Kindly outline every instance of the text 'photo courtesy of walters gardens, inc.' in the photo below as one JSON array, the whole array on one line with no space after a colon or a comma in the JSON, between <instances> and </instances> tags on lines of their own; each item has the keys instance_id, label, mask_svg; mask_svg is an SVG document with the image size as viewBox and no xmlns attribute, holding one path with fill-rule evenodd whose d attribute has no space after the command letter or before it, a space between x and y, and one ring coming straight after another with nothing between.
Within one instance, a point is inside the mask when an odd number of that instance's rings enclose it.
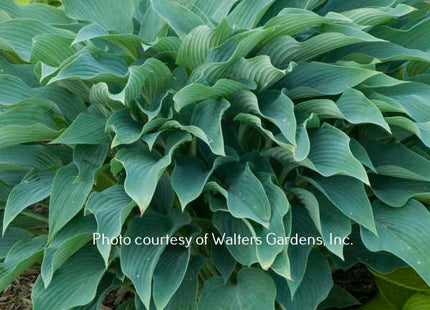
<instances>
[{"instance_id":1,"label":"text 'photo courtesy of walters gardens, inc.'","mask_svg":"<svg viewBox=\"0 0 430 310\"><path fill-rule=\"evenodd\" d=\"M225 234L206 233L200 236L176 236L167 234L163 236L142 236L132 237L120 235L116 237L111 238L103 234L97 233L93 233L93 245L99 244L103 245L124 246L134 245L141 246L182 246L188 248L194 244L199 246L201 245L224 246L251 246L255 245L284 246L290 245L295 246L303 246L307 245L316 246L339 245L352 246L353 244L348 237L344 237L336 236L330 233L326 241L322 237L306 236L301 236L297 233L290 236L278 236L274 233L268 233L265 237L257 236L243 236L237 233L230 235Z\"/></svg>"}]
</instances>

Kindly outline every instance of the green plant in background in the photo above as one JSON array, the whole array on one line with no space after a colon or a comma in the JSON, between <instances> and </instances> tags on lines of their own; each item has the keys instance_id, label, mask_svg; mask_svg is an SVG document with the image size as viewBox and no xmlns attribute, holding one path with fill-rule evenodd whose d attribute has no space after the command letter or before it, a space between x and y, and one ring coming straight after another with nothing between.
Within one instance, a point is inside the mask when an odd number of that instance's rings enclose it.
<instances>
[{"instance_id":1,"label":"green plant in background","mask_svg":"<svg viewBox=\"0 0 430 310\"><path fill-rule=\"evenodd\" d=\"M356 301L338 286L333 286L331 271L363 262L375 273L381 293L365 309L381 309L388 299L393 309L415 310L428 309L430 274L430 216L427 203L430 196L430 39L429 3L425 1L364 0L360 1L228 0L64 0L59 8L42 4L17 5L11 0L0 0L0 200L3 206L3 237L0 242L0 291L29 267L41 262L41 273L31 294L35 310L98 309L108 293L119 286L136 294L134 299L122 305L122 309L270 310L274 309L301 310L346 306ZM237 235L264 242L248 244L173 246L110 245L98 240L96 247L91 244L94 231L107 237L185 237ZM267 244L271 236L286 237L322 238L326 246ZM343 238L349 236L353 246L329 243L331 234ZM49 218L33 210L35 204L49 206ZM406 289L394 296L403 298L393 302L391 295L399 286Z\"/></svg>"}]
</instances>

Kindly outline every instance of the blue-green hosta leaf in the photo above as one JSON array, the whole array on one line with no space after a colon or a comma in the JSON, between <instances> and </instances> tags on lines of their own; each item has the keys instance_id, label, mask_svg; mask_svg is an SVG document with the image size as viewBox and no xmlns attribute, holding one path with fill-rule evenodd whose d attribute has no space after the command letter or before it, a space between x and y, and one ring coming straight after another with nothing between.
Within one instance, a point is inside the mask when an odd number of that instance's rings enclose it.
<instances>
[{"instance_id":1,"label":"blue-green hosta leaf","mask_svg":"<svg viewBox=\"0 0 430 310\"><path fill-rule=\"evenodd\" d=\"M57 144L57 143L68 144L108 144L110 140L108 135L105 132L105 126L106 120L99 116L91 114L81 113L73 122L58 138L51 142Z\"/></svg>"},{"instance_id":2,"label":"blue-green hosta leaf","mask_svg":"<svg viewBox=\"0 0 430 310\"><path fill-rule=\"evenodd\" d=\"M178 35L179 37L183 37L196 27L207 23L211 24L210 20L205 20L184 5L185 4L191 1L181 1L173 0L175 1L161 0L150 0L153 8L155 12L159 14L170 26Z\"/></svg>"},{"instance_id":3,"label":"blue-green hosta leaf","mask_svg":"<svg viewBox=\"0 0 430 310\"><path fill-rule=\"evenodd\" d=\"M270 178L270 175L261 175L260 178L270 204L272 212L271 218L268 229L258 226L254 228L255 234L258 237L263 241L261 245L257 245L256 250L257 259L263 269L267 270L274 262L278 254L282 252L285 246L281 245L272 245L267 243L266 239L269 233L270 234L281 237L286 235L284 224L284 217L290 209L290 205L284 192L280 187L274 184Z\"/></svg>"},{"instance_id":4,"label":"blue-green hosta leaf","mask_svg":"<svg viewBox=\"0 0 430 310\"><path fill-rule=\"evenodd\" d=\"M239 3L232 11L227 17L227 21L235 28L241 29L244 28L252 28L256 26L264 14L275 1L276 0L264 0L260 1L244 0Z\"/></svg>"},{"instance_id":5,"label":"blue-green hosta leaf","mask_svg":"<svg viewBox=\"0 0 430 310\"><path fill-rule=\"evenodd\" d=\"M49 236L51 240L56 233L60 231L82 208L93 186L93 180L89 180L82 182L76 182L76 179L79 173L78 168L72 163L57 170L52 187L52 191L49 208Z\"/></svg>"},{"instance_id":6,"label":"blue-green hosta leaf","mask_svg":"<svg viewBox=\"0 0 430 310\"><path fill-rule=\"evenodd\" d=\"M86 305L95 298L98 285L105 271L104 263L96 248L91 246L88 246L83 248L76 253L61 266L56 272L53 277L50 285L45 290L42 277L38 277L34 286L32 293L32 299L35 310L53 309L66 310L78 306Z\"/></svg>"},{"instance_id":7,"label":"blue-green hosta leaf","mask_svg":"<svg viewBox=\"0 0 430 310\"><path fill-rule=\"evenodd\" d=\"M272 28L274 31L266 38L266 42L281 36L288 35L292 36L306 29L319 26L324 23L332 21L332 19L325 17L323 17L311 11L307 10L292 8L287 7L281 11L278 15L272 18L265 24L264 28L267 29Z\"/></svg>"},{"instance_id":8,"label":"blue-green hosta leaf","mask_svg":"<svg viewBox=\"0 0 430 310\"><path fill-rule=\"evenodd\" d=\"M211 246L211 257L215 267L220 274L223 278L225 282L227 282L234 270L236 266L236 260L233 258L225 245L218 245L216 246Z\"/></svg>"},{"instance_id":9,"label":"blue-green hosta leaf","mask_svg":"<svg viewBox=\"0 0 430 310\"><path fill-rule=\"evenodd\" d=\"M287 282L283 279L277 276L275 278L277 289L277 295L276 299L287 309L296 310L302 310L304 309L315 310L322 301L327 298L333 285L333 281L331 275L331 269L325 257L317 251L312 251L309 257L307 268L302 282L293 298L288 287Z\"/></svg>"},{"instance_id":10,"label":"blue-green hosta leaf","mask_svg":"<svg viewBox=\"0 0 430 310\"><path fill-rule=\"evenodd\" d=\"M411 150L405 146L399 143L381 144L383 143L375 144L367 145L367 150L378 173L379 174L400 178L422 181L430 181L430 161Z\"/></svg>"},{"instance_id":11,"label":"blue-green hosta leaf","mask_svg":"<svg viewBox=\"0 0 430 310\"><path fill-rule=\"evenodd\" d=\"M376 169L373 164L366 150L358 141L353 138L351 138L350 143L350 148L353 155L356 158L365 166L372 170L372 171L376 173Z\"/></svg>"},{"instance_id":12,"label":"blue-green hosta leaf","mask_svg":"<svg viewBox=\"0 0 430 310\"><path fill-rule=\"evenodd\" d=\"M245 220L235 218L226 212L215 212L213 219L213 223L220 234L219 236L215 235L216 241L213 239L213 246L217 246L222 241L227 248L234 259L241 264L246 266L250 266L258 261L256 254L256 246L255 242L251 244L245 245L236 243L230 240L236 235L240 235L242 237L252 238L253 236L252 232L253 228L249 222ZM225 202L221 203L225 205Z\"/></svg>"},{"instance_id":13,"label":"blue-green hosta leaf","mask_svg":"<svg viewBox=\"0 0 430 310\"><path fill-rule=\"evenodd\" d=\"M305 178L310 182L319 190L345 215L376 234L376 229L371 206L363 185L360 181L350 177L342 176L324 177L314 176L311 178Z\"/></svg>"},{"instance_id":14,"label":"blue-green hosta leaf","mask_svg":"<svg viewBox=\"0 0 430 310\"><path fill-rule=\"evenodd\" d=\"M49 168L53 168L62 165L62 162L56 153L52 152L52 148L42 145L17 145L10 147L0 149L0 171L17 170L25 170L36 169L43 170Z\"/></svg>"},{"instance_id":15,"label":"blue-green hosta leaf","mask_svg":"<svg viewBox=\"0 0 430 310\"><path fill-rule=\"evenodd\" d=\"M317 115L314 113L309 114L297 113L296 117L297 125L296 136L295 138L297 146L296 150L293 153L293 159L298 162L305 160L308 156L310 151L310 146L311 148L310 142L309 135L306 128L319 127L320 125L320 121Z\"/></svg>"},{"instance_id":16,"label":"blue-green hosta leaf","mask_svg":"<svg viewBox=\"0 0 430 310\"><path fill-rule=\"evenodd\" d=\"M160 38L164 36L168 30L168 27L164 20L155 12L152 6L151 1L145 1L137 4L134 18L141 22L140 27L138 34L143 39L147 42L153 42Z\"/></svg>"},{"instance_id":17,"label":"blue-green hosta leaf","mask_svg":"<svg viewBox=\"0 0 430 310\"><path fill-rule=\"evenodd\" d=\"M171 144L167 151L165 156L160 156L155 152L151 152L146 148L124 149L120 150L116 156L116 160L120 162L125 169L127 174L125 182L125 191L138 205L142 213L146 210L153 196L159 179L164 171L171 163L174 150L182 144L190 140L191 138L188 134L180 132L170 135L171 140Z\"/></svg>"},{"instance_id":18,"label":"blue-green hosta leaf","mask_svg":"<svg viewBox=\"0 0 430 310\"><path fill-rule=\"evenodd\" d=\"M408 118L400 116L396 116L392 117L388 117L384 120L391 126L396 126L402 128L411 132L417 136L427 147L430 147L430 121L422 123L417 123L413 121Z\"/></svg>"},{"instance_id":19,"label":"blue-green hosta leaf","mask_svg":"<svg viewBox=\"0 0 430 310\"><path fill-rule=\"evenodd\" d=\"M134 10L134 5L132 0L125 0L120 2L113 0L94 0L90 1L80 0L64 0L63 3L66 14L70 17L75 19L92 21L98 23L107 29L116 31L120 33L132 33L134 28L132 17Z\"/></svg>"},{"instance_id":20,"label":"blue-green hosta leaf","mask_svg":"<svg viewBox=\"0 0 430 310\"><path fill-rule=\"evenodd\" d=\"M220 45L210 50L207 57L206 62L194 70L190 77L190 81L197 81L202 78L207 80L209 83L214 84L220 79L224 77L226 73L230 68L231 65L238 60L245 57L260 43L271 33L273 32L273 29L264 29L258 28L251 30L237 33L225 41Z\"/></svg>"},{"instance_id":21,"label":"blue-green hosta leaf","mask_svg":"<svg viewBox=\"0 0 430 310\"><path fill-rule=\"evenodd\" d=\"M78 43L89 40L101 39L114 44L125 51L129 54L134 58L138 58L137 51L141 44L145 42L138 36L134 34L111 34L102 26L98 24L90 24L80 29L76 36L76 37L72 44L75 45Z\"/></svg>"},{"instance_id":22,"label":"blue-green hosta leaf","mask_svg":"<svg viewBox=\"0 0 430 310\"><path fill-rule=\"evenodd\" d=\"M353 233L349 237L350 246L346 246L344 249L344 261L337 257L330 255L336 265L342 269L345 270L360 262L365 264L373 270L384 274L388 274L401 267L406 266L406 263L392 254L384 251L372 252L365 247L360 236L360 228L357 226L353 226Z\"/></svg>"},{"instance_id":23,"label":"blue-green hosta leaf","mask_svg":"<svg viewBox=\"0 0 430 310\"><path fill-rule=\"evenodd\" d=\"M168 83L173 77L168 67L162 62L154 58L150 58L143 64L139 66L132 66L129 68L128 79L127 83L122 91L116 94L107 93L106 95L109 99L120 102L125 105L129 105L137 98L141 96L149 103L159 95L159 93Z\"/></svg>"},{"instance_id":24,"label":"blue-green hosta leaf","mask_svg":"<svg viewBox=\"0 0 430 310\"><path fill-rule=\"evenodd\" d=\"M34 264L41 258L46 241L46 236L39 236L34 238L22 240L14 244L11 248L7 254L5 259L0 265L0 288L2 291L16 278L22 273L29 268Z\"/></svg>"},{"instance_id":25,"label":"blue-green hosta leaf","mask_svg":"<svg viewBox=\"0 0 430 310\"><path fill-rule=\"evenodd\" d=\"M350 139L346 134L334 127L326 123L316 132L310 135L310 144L311 146L308 158L299 163L327 177L335 175L347 175L355 178L367 184L369 183L366 171L358 160L353 155L349 147Z\"/></svg>"},{"instance_id":26,"label":"blue-green hosta leaf","mask_svg":"<svg viewBox=\"0 0 430 310\"><path fill-rule=\"evenodd\" d=\"M0 4L0 10L4 10L10 17L15 18L23 18L34 19L43 22L53 24L66 24L72 21L66 16L62 10L59 10L52 6L43 4L35 3L26 3L26 5L18 5L16 1L10 0L3 0Z\"/></svg>"},{"instance_id":27,"label":"blue-green hosta leaf","mask_svg":"<svg viewBox=\"0 0 430 310\"><path fill-rule=\"evenodd\" d=\"M400 258L413 267L428 285L430 284L430 250L427 245L430 237L430 228L428 224L430 220L430 215L428 210L421 204L414 200L410 200L403 208L393 208L378 202L374 202L374 208L375 220L378 232L378 237L363 229L361 231L361 235L363 242L368 249L372 251L386 251L392 253Z\"/></svg>"},{"instance_id":28,"label":"blue-green hosta leaf","mask_svg":"<svg viewBox=\"0 0 430 310\"><path fill-rule=\"evenodd\" d=\"M393 100L406 110L409 116L416 121L422 123L430 121L430 111L429 107L430 105L427 99L430 95L430 85L414 82L411 82L393 86L375 89L378 93L388 97Z\"/></svg>"},{"instance_id":29,"label":"blue-green hosta leaf","mask_svg":"<svg viewBox=\"0 0 430 310\"><path fill-rule=\"evenodd\" d=\"M343 288L339 285L335 284L332 288L327 298L319 305L318 309L323 309L340 308L340 309L348 307L355 306L359 305L360 303L356 298Z\"/></svg>"},{"instance_id":30,"label":"blue-green hosta leaf","mask_svg":"<svg viewBox=\"0 0 430 310\"><path fill-rule=\"evenodd\" d=\"M193 83L183 88L177 93L174 95L175 107L177 111L181 110L181 109L190 104L208 99L212 99L225 98L230 96L241 90L251 90L256 88L256 84L250 82L245 84L234 80L224 79L220 79L212 86L208 86L204 84L198 83Z\"/></svg>"},{"instance_id":31,"label":"blue-green hosta leaf","mask_svg":"<svg viewBox=\"0 0 430 310\"><path fill-rule=\"evenodd\" d=\"M21 240L28 239L31 237L31 233L28 231L24 229L16 227L9 227L5 232L0 238L0 258L3 259L7 254L10 249L14 244L19 242Z\"/></svg>"},{"instance_id":32,"label":"blue-green hosta leaf","mask_svg":"<svg viewBox=\"0 0 430 310\"><path fill-rule=\"evenodd\" d=\"M276 288L274 282L267 273L261 270L253 268L242 268L237 275L237 282L233 284L229 282L225 284L221 277L215 277L205 282L202 294L199 301L199 308L203 309L220 310L228 310L232 309L243 310L259 310L261 309L274 310L276 292Z\"/></svg>"},{"instance_id":33,"label":"blue-green hosta leaf","mask_svg":"<svg viewBox=\"0 0 430 310\"><path fill-rule=\"evenodd\" d=\"M103 164L106 158L108 150L108 145L76 145L73 154L73 160L79 171L79 173L76 179L76 182L92 182L94 178L95 173Z\"/></svg>"},{"instance_id":34,"label":"blue-green hosta leaf","mask_svg":"<svg viewBox=\"0 0 430 310\"><path fill-rule=\"evenodd\" d=\"M4 22L0 23L0 45L2 46L2 50L8 50L16 53L20 58L26 62L29 62L31 58L32 48L32 39L39 34L46 34L51 33L58 34L67 38L72 38L72 33L49 25L39 21L30 19L12 19Z\"/></svg>"},{"instance_id":35,"label":"blue-green hosta leaf","mask_svg":"<svg viewBox=\"0 0 430 310\"><path fill-rule=\"evenodd\" d=\"M135 204L125 192L123 187L119 185L116 185L101 192L91 194L86 204L86 210L94 214L97 221L97 232L111 238L117 237L121 232L122 226ZM97 239L97 247L104 259L107 266L111 249L111 245L107 243L102 242L102 239Z\"/></svg>"},{"instance_id":36,"label":"blue-green hosta leaf","mask_svg":"<svg viewBox=\"0 0 430 310\"><path fill-rule=\"evenodd\" d=\"M123 81L126 77L128 70L125 60L120 56L112 54L107 54L93 55L88 52L83 52L71 61L67 63L57 71L55 71L56 75L50 78L48 84L51 84L57 81L79 79L92 81L96 82L101 81L105 82L110 81Z\"/></svg>"},{"instance_id":37,"label":"blue-green hosta leaf","mask_svg":"<svg viewBox=\"0 0 430 310\"><path fill-rule=\"evenodd\" d=\"M292 36L282 36L271 41L264 46L259 53L262 55L268 55L273 65L277 67L284 68L292 61L303 62L314 58L319 55L323 54L341 47L360 42L377 41L378 39L369 35L364 32L360 33L360 38L337 32L326 32L302 42L296 41Z\"/></svg>"},{"instance_id":38,"label":"blue-green hosta leaf","mask_svg":"<svg viewBox=\"0 0 430 310\"><path fill-rule=\"evenodd\" d=\"M298 112L303 112L307 114L313 113L317 114L319 118L323 119L330 118L340 119L344 119L345 117L339 109L335 102L331 100L327 99L315 99L306 101L299 103L294 106L294 110Z\"/></svg>"},{"instance_id":39,"label":"blue-green hosta leaf","mask_svg":"<svg viewBox=\"0 0 430 310\"><path fill-rule=\"evenodd\" d=\"M308 211L313 221L315 226L321 235L327 248L339 257L343 259L343 243L336 243L332 242L333 237L340 237L343 239L351 233L351 221L347 218L326 198L319 193L313 193L307 190L298 188L295 188L290 191L295 194Z\"/></svg>"},{"instance_id":40,"label":"blue-green hosta leaf","mask_svg":"<svg viewBox=\"0 0 430 310\"><path fill-rule=\"evenodd\" d=\"M233 63L232 65L226 73L226 77L236 80L243 80L252 81L256 83L257 87L256 91L259 92L269 87L284 77L287 73L292 71L294 66L289 66L288 70L281 70L276 68L272 65L271 60L267 55L261 55L248 59L242 58Z\"/></svg>"},{"instance_id":41,"label":"blue-green hosta leaf","mask_svg":"<svg viewBox=\"0 0 430 310\"><path fill-rule=\"evenodd\" d=\"M0 148L16 145L22 143L44 141L49 141L55 139L60 133L60 129L54 121L54 112L48 107L34 103L15 105L4 112L0 114Z\"/></svg>"},{"instance_id":42,"label":"blue-green hosta leaf","mask_svg":"<svg viewBox=\"0 0 430 310\"><path fill-rule=\"evenodd\" d=\"M314 62L308 63L301 63L289 74L277 84L284 86L289 90L288 95L292 98L296 99L319 96L322 94L329 95L334 95L342 93L350 88L359 84L369 78L379 73L378 72L366 69Z\"/></svg>"},{"instance_id":43,"label":"blue-green hosta leaf","mask_svg":"<svg viewBox=\"0 0 430 310\"><path fill-rule=\"evenodd\" d=\"M183 211L187 205L201 194L215 166L210 170L199 158L191 158L182 156L178 156L175 161L175 166L171 178L171 184L178 196Z\"/></svg>"},{"instance_id":44,"label":"blue-green hosta leaf","mask_svg":"<svg viewBox=\"0 0 430 310\"><path fill-rule=\"evenodd\" d=\"M141 300L148 310L150 303L152 282L155 268L167 244L159 245L152 244L145 246L138 245L134 242L129 246L121 247L121 267L123 272L132 281ZM133 240L137 237L164 237L167 235L172 235L180 228L190 222L190 217L187 213L183 213L174 209L168 216L153 212L149 212L140 218L136 218L130 223L127 234Z\"/></svg>"},{"instance_id":45,"label":"blue-green hosta leaf","mask_svg":"<svg viewBox=\"0 0 430 310\"><path fill-rule=\"evenodd\" d=\"M60 66L62 62L74 54L77 50L73 47L71 47L71 43L74 41L70 38L66 38L58 34L51 33L37 35L33 39L33 44L31 58L31 62L36 63L34 62L40 61L52 67L56 67Z\"/></svg>"},{"instance_id":46,"label":"blue-green hosta leaf","mask_svg":"<svg viewBox=\"0 0 430 310\"><path fill-rule=\"evenodd\" d=\"M143 125L137 122L131 117L130 112L126 109L121 109L111 114L106 123L106 131L111 131L115 132L115 136L112 142L111 146L112 148L122 144L131 144L139 140L143 133Z\"/></svg>"},{"instance_id":47,"label":"blue-green hosta leaf","mask_svg":"<svg viewBox=\"0 0 430 310\"><path fill-rule=\"evenodd\" d=\"M370 123L375 124L380 126L389 132L391 132L389 127L380 111L364 94L357 90L353 89L350 89L345 91L342 95L339 100L336 101L336 104L348 122L355 124Z\"/></svg>"},{"instance_id":48,"label":"blue-green hosta leaf","mask_svg":"<svg viewBox=\"0 0 430 310\"><path fill-rule=\"evenodd\" d=\"M31 170L18 185L13 188L8 198L4 212L3 221L3 233L5 232L8 225L12 222L15 217L25 209L30 206L46 198L50 195L52 187L52 183L55 173L52 171L47 171Z\"/></svg>"},{"instance_id":49,"label":"blue-green hosta leaf","mask_svg":"<svg viewBox=\"0 0 430 310\"><path fill-rule=\"evenodd\" d=\"M423 39L422 33L429 30L430 24L430 20L428 17L408 29L397 29L386 26L382 26L374 29L372 33L381 38L398 44L406 47L411 48L418 49L427 52L430 50L430 43L424 37Z\"/></svg>"},{"instance_id":50,"label":"blue-green hosta leaf","mask_svg":"<svg viewBox=\"0 0 430 310\"><path fill-rule=\"evenodd\" d=\"M205 137L204 141L208 144L214 154L225 156L224 142L221 125L221 120L225 111L230 107L230 103L225 100L205 100L194 107L191 118L190 124L199 128L203 131Z\"/></svg>"},{"instance_id":51,"label":"blue-green hosta leaf","mask_svg":"<svg viewBox=\"0 0 430 310\"><path fill-rule=\"evenodd\" d=\"M249 125L255 128L260 131L268 138L284 149L290 152L294 152L294 146L287 141L285 137L279 132L275 133L270 130L266 129L262 122L261 118L251 114L243 113L239 113L234 119L234 121L238 121Z\"/></svg>"},{"instance_id":52,"label":"blue-green hosta leaf","mask_svg":"<svg viewBox=\"0 0 430 310\"><path fill-rule=\"evenodd\" d=\"M91 240L92 235L96 228L95 222L93 217L77 217L69 223L57 233L45 250L44 252L44 256L41 268L41 276L43 280L45 289L49 286L55 271L70 257L90 240Z\"/></svg>"},{"instance_id":53,"label":"blue-green hosta leaf","mask_svg":"<svg viewBox=\"0 0 430 310\"><path fill-rule=\"evenodd\" d=\"M262 184L250 169L249 165L246 165L242 171L236 171L235 175L228 181L227 200L228 209L233 216L237 218L248 218L266 227L269 227L270 218L272 214L269 200Z\"/></svg>"},{"instance_id":54,"label":"blue-green hosta leaf","mask_svg":"<svg viewBox=\"0 0 430 310\"><path fill-rule=\"evenodd\" d=\"M27 98L35 96L38 92L37 90L30 87L22 80L15 76L6 74L2 74L0 77L0 105L6 105L6 106L15 104L22 101Z\"/></svg>"},{"instance_id":55,"label":"blue-green hosta leaf","mask_svg":"<svg viewBox=\"0 0 430 310\"><path fill-rule=\"evenodd\" d=\"M363 0L352 2L347 2L340 0L329 0L326 4L320 11L321 14L326 14L326 13L331 11L336 12L343 12L348 10L357 9L363 7L386 7L392 5L393 1L391 0Z\"/></svg>"},{"instance_id":56,"label":"blue-green hosta leaf","mask_svg":"<svg viewBox=\"0 0 430 310\"><path fill-rule=\"evenodd\" d=\"M180 246L167 246L159 260L153 276L153 298L156 309L163 310L167 305L172 297L179 288L185 276L189 262L191 247L187 248Z\"/></svg>"},{"instance_id":57,"label":"blue-green hosta leaf","mask_svg":"<svg viewBox=\"0 0 430 310\"><path fill-rule=\"evenodd\" d=\"M430 62L430 56L426 53L422 51L415 49L408 48L395 44L391 42L367 42L363 43L355 44L345 47L338 49L334 52L327 55L326 59L329 60L343 58L345 57L354 59L354 57L358 57L361 55L366 55L376 59L383 62L393 61L400 60L398 61L407 60L414 60L426 62Z\"/></svg>"},{"instance_id":58,"label":"blue-green hosta leaf","mask_svg":"<svg viewBox=\"0 0 430 310\"><path fill-rule=\"evenodd\" d=\"M430 199L430 182L418 181L407 179L403 179L377 175L374 175L370 177L372 187L371 185L372 190L378 198L383 202L391 206L396 207L401 207L405 205L410 198L425 199Z\"/></svg>"},{"instance_id":59,"label":"blue-green hosta leaf","mask_svg":"<svg viewBox=\"0 0 430 310\"><path fill-rule=\"evenodd\" d=\"M182 42L175 62L180 65L183 65L190 69L194 69L205 62L210 49L220 45L222 43L233 33L233 29L228 24L224 19L220 25L215 28L211 28L205 25L200 26L194 29L186 36Z\"/></svg>"},{"instance_id":60,"label":"blue-green hosta leaf","mask_svg":"<svg viewBox=\"0 0 430 310\"><path fill-rule=\"evenodd\" d=\"M201 256L193 256L189 262L187 271L183 280L179 288L170 300L170 301L165 310L181 310L185 309L190 310L197 310L197 305L198 287L199 289L198 281L198 277L200 270L203 266L205 261Z\"/></svg>"},{"instance_id":61,"label":"blue-green hosta leaf","mask_svg":"<svg viewBox=\"0 0 430 310\"><path fill-rule=\"evenodd\" d=\"M395 8L388 7L374 8L361 8L342 12L342 16L343 15L349 18L358 24L363 25L370 26L374 26L385 23L389 21L394 18L398 18L406 15L414 11L414 8L410 6L402 4L398 4Z\"/></svg>"}]
</instances>

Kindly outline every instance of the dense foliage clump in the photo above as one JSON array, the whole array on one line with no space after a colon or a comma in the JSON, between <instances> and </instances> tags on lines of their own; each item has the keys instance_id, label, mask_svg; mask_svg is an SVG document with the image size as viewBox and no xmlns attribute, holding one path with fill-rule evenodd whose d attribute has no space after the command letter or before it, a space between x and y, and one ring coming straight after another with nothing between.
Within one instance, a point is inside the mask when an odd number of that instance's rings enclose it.
<instances>
[{"instance_id":1,"label":"dense foliage clump","mask_svg":"<svg viewBox=\"0 0 430 310\"><path fill-rule=\"evenodd\" d=\"M426 309L430 304L430 214L428 208L430 193L430 33L429 2L416 0L305 0L67 0L21 6L10 0L0 0L0 204L3 210L3 237L0 241L0 292L25 270L40 263L41 272L32 291L34 310L99 309L106 295L120 286L134 295L120 309L219 310L310 310L353 305L357 301L339 286L333 285L332 272L363 262L374 275L380 292L365 309ZM126 240L159 240L166 236L194 242L140 245ZM234 236L234 241L216 245L214 241ZM119 237L124 242L112 244L106 240Z\"/></svg>"}]
</instances>

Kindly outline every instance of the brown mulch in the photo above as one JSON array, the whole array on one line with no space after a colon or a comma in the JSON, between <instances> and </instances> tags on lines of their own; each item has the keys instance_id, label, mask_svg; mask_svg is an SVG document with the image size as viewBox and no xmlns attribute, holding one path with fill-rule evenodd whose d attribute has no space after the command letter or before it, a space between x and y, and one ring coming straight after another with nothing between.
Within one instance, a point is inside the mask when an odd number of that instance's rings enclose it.
<instances>
[{"instance_id":1,"label":"brown mulch","mask_svg":"<svg viewBox=\"0 0 430 310\"><path fill-rule=\"evenodd\" d=\"M346 270L336 270L333 275L334 282L342 287L357 299L363 305L377 294L378 290L373 276L364 264L359 263ZM349 307L343 310L355 310L361 307L359 306L352 306L354 307Z\"/></svg>"},{"instance_id":2,"label":"brown mulch","mask_svg":"<svg viewBox=\"0 0 430 310\"><path fill-rule=\"evenodd\" d=\"M0 310L32 310L31 293L32 289L35 281L39 273L39 269L29 269L18 278L13 281L4 291L0 292Z\"/></svg>"}]
</instances>

